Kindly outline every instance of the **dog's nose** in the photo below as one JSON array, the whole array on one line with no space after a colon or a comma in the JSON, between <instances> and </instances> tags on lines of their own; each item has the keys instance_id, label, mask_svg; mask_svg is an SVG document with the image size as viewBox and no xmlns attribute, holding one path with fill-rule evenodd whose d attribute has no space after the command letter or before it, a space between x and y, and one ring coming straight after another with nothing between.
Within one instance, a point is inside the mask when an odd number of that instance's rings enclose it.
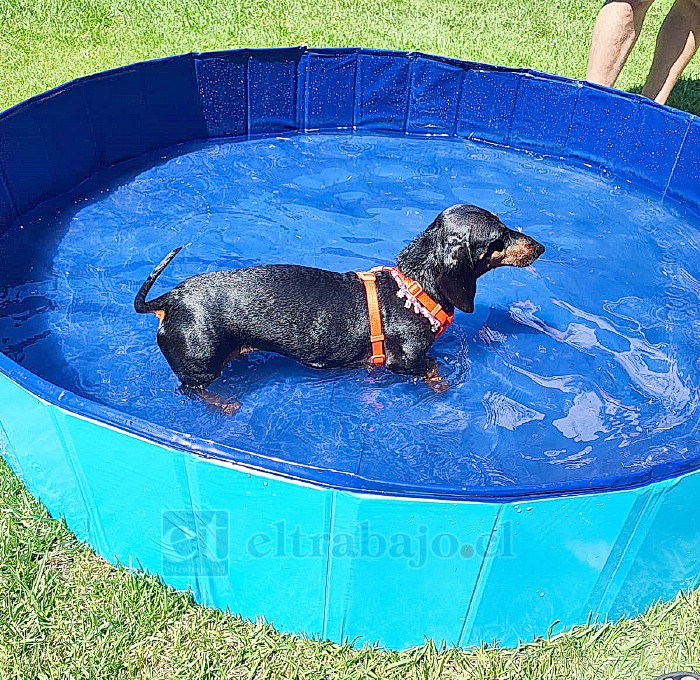
<instances>
[{"instance_id":1,"label":"dog's nose","mask_svg":"<svg viewBox=\"0 0 700 680\"><path fill-rule=\"evenodd\" d=\"M540 243L536 241L533 240L533 243L535 255L537 257L541 256L545 251L545 246Z\"/></svg>"}]
</instances>

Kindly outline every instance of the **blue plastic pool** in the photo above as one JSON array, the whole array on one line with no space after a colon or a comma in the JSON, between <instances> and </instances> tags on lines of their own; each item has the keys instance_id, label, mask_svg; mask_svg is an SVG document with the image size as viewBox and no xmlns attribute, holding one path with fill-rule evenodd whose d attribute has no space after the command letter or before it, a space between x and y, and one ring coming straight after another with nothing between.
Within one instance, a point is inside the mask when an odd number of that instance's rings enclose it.
<instances>
[{"instance_id":1,"label":"blue plastic pool","mask_svg":"<svg viewBox=\"0 0 700 680\"><path fill-rule=\"evenodd\" d=\"M187 55L90 76L2 113L0 277L0 417L10 463L34 493L105 557L156 571L175 587L192 587L199 600L252 616L264 615L285 630L405 646L429 636L461 644L497 639L510 643L587 619L635 613L652 601L698 583L699 514L692 501L699 480L700 232L696 119L640 99L559 78L413 54L297 49ZM548 246L546 254L527 270L499 269L480 279L474 315L460 314L432 349L451 388L437 395L419 381L380 370L314 371L280 356L258 353L232 363L213 389L242 406L231 418L183 396L155 341L156 320L132 313L133 295L152 268L171 248L191 242L157 282L159 292L198 272L284 261L350 272L393 262L397 252L444 208L461 201L486 207Z\"/></svg>"}]
</instances>

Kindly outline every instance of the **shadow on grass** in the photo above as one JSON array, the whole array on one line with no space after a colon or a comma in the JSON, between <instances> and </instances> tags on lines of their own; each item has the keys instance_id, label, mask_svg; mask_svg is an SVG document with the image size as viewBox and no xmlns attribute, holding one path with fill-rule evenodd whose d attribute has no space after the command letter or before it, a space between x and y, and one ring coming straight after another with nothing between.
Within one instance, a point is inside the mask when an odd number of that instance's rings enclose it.
<instances>
[{"instance_id":1,"label":"shadow on grass","mask_svg":"<svg viewBox=\"0 0 700 680\"><path fill-rule=\"evenodd\" d=\"M700 116L700 79L694 78L681 78L672 91L667 103L670 106ZM637 85L628 89L631 92L637 94L641 93L643 85Z\"/></svg>"}]
</instances>

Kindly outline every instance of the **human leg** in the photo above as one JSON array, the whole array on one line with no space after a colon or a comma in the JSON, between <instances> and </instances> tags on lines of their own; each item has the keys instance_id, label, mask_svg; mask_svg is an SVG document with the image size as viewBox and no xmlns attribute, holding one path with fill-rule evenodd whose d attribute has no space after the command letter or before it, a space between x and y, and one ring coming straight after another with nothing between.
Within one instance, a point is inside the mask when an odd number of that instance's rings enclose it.
<instances>
[{"instance_id":1,"label":"human leg","mask_svg":"<svg viewBox=\"0 0 700 680\"><path fill-rule=\"evenodd\" d=\"M670 93L684 69L696 52L700 43L700 0L676 0L663 23L658 35L654 59L642 94L661 103L665 103Z\"/></svg>"},{"instance_id":2,"label":"human leg","mask_svg":"<svg viewBox=\"0 0 700 680\"><path fill-rule=\"evenodd\" d=\"M608 86L614 85L641 31L645 16L654 0L608 0L599 13L592 34L586 79L591 82Z\"/></svg>"}]
</instances>

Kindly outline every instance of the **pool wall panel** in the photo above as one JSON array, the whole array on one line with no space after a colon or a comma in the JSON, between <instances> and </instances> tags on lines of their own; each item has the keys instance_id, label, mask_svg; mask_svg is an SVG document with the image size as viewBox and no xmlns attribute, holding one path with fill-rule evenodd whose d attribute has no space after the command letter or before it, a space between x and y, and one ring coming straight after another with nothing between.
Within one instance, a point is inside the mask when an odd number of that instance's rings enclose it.
<instances>
[{"instance_id":1,"label":"pool wall panel","mask_svg":"<svg viewBox=\"0 0 700 680\"><path fill-rule=\"evenodd\" d=\"M657 497L656 507L639 526L634 547L626 555L626 569L614 575L619 589L614 598L602 605L612 618L633 615L654 601L671 599L681 590L693 589L700 585L700 509L697 500L700 489L700 476L696 473L674 480L669 480L663 484L663 490Z\"/></svg>"},{"instance_id":2,"label":"pool wall panel","mask_svg":"<svg viewBox=\"0 0 700 680\"><path fill-rule=\"evenodd\" d=\"M202 109L207 129L207 137L214 138L246 135L248 131L248 100L247 71L248 55L244 52L218 53L211 55L200 55L195 58L196 73L201 100Z\"/></svg>"},{"instance_id":3,"label":"pool wall panel","mask_svg":"<svg viewBox=\"0 0 700 680\"><path fill-rule=\"evenodd\" d=\"M41 500L54 517L63 517L79 540L91 543L90 522L89 517L91 509L87 506L79 485L79 478L64 442L58 430L54 415L58 416L58 410L53 406L42 401L3 375L0 381L0 403L2 410L0 429L7 441L6 453L7 461L23 482L33 496Z\"/></svg>"},{"instance_id":4,"label":"pool wall panel","mask_svg":"<svg viewBox=\"0 0 700 680\"><path fill-rule=\"evenodd\" d=\"M422 503L336 492L331 550L328 602L329 616L324 635L337 640L362 635L364 640L376 640L392 649L421 644L424 638L420 631L431 630L434 638L455 644L459 641L465 617L499 510L499 505L472 503ZM409 617L396 616L390 628L386 626L387 612L411 612Z\"/></svg>"},{"instance_id":5,"label":"pool wall panel","mask_svg":"<svg viewBox=\"0 0 700 680\"><path fill-rule=\"evenodd\" d=\"M607 168L623 179L641 179L646 189L657 194L664 194L675 165L691 119L689 114L674 111L621 94L611 94L606 89L584 88L581 92L577 109L573 119L566 155Z\"/></svg>"},{"instance_id":6,"label":"pool wall panel","mask_svg":"<svg viewBox=\"0 0 700 680\"><path fill-rule=\"evenodd\" d=\"M303 51L299 48L264 51L251 51L248 67L248 128L250 134L284 133L298 130L300 126L298 101L300 101L298 90L299 82L298 76L299 64Z\"/></svg>"},{"instance_id":7,"label":"pool wall panel","mask_svg":"<svg viewBox=\"0 0 700 680\"><path fill-rule=\"evenodd\" d=\"M142 66L131 66L103 74L96 78L84 80L92 124L102 165L111 165L157 149L172 146L182 142L208 138L207 128L202 109L192 54L146 63Z\"/></svg>"},{"instance_id":8,"label":"pool wall panel","mask_svg":"<svg viewBox=\"0 0 700 680\"><path fill-rule=\"evenodd\" d=\"M572 119L581 89L577 84L566 81L554 81L550 78L535 76L523 76L520 80L510 134L510 143L517 147L540 152L557 157L562 156L570 133Z\"/></svg>"},{"instance_id":9,"label":"pool wall panel","mask_svg":"<svg viewBox=\"0 0 700 680\"><path fill-rule=\"evenodd\" d=\"M305 68L305 104L304 129L309 130L343 130L352 129L355 123L355 109L357 66L357 53L353 50L324 52L310 51L302 57Z\"/></svg>"},{"instance_id":10,"label":"pool wall panel","mask_svg":"<svg viewBox=\"0 0 700 680\"><path fill-rule=\"evenodd\" d=\"M191 506L181 455L132 437L127 443L119 432L101 427L99 424L61 413L63 436L80 480L80 487L85 503L90 509L90 523L91 543L102 544L101 553L106 555L110 561L145 569L154 573L160 572L162 566L161 551L161 518L163 513ZM100 440L99 450L95 450L94 442ZM141 547L138 552L133 551L134 544Z\"/></svg>"},{"instance_id":11,"label":"pool wall panel","mask_svg":"<svg viewBox=\"0 0 700 680\"><path fill-rule=\"evenodd\" d=\"M683 477L657 481L649 474L628 484L622 476L607 488L565 488L520 501L502 497L446 499L443 491L398 490L387 486L360 493L363 480L350 470L331 473L230 450L168 432L57 389L0 355L0 432L7 440L4 455L34 496L107 559L156 573L175 588L191 588L196 600L253 618L264 616L284 631L402 647L421 643L425 636L450 643L474 644L495 639L511 644L585 621L635 614L651 603L698 584L700 572L700 512L696 505L700 474L693 466L662 469L662 476L691 471ZM82 181L98 168L187 141L311 130L365 129L393 133L453 135L558 156L607 169L623 179L637 180L693 206L700 205L700 130L697 119L625 94L528 71L505 69L419 54L400 54L358 49L312 50L293 48L186 55L127 67L84 78L16 106L0 116L0 229L43 200ZM417 564L388 542L400 541L415 551L425 541L425 557ZM445 557L431 544L435 538L459 550Z\"/></svg>"},{"instance_id":12,"label":"pool wall panel","mask_svg":"<svg viewBox=\"0 0 700 680\"><path fill-rule=\"evenodd\" d=\"M214 564L219 564L221 571L217 577L208 578L209 569L202 570L201 600L213 606L226 607L252 619L264 615L282 630L320 636L323 628L328 558L327 550L331 524L332 490L322 490L258 475L206 460L193 458L180 453L185 458L193 510L197 519L212 522L218 517L219 524L226 526L227 536L212 540L211 532L205 525L199 532L203 542L200 552L205 558L215 549Z\"/></svg>"},{"instance_id":13,"label":"pool wall panel","mask_svg":"<svg viewBox=\"0 0 700 680\"><path fill-rule=\"evenodd\" d=\"M454 135L463 80L463 68L457 65L438 61L419 54L414 61L406 132L414 134L429 134Z\"/></svg>"},{"instance_id":14,"label":"pool wall panel","mask_svg":"<svg viewBox=\"0 0 700 680\"><path fill-rule=\"evenodd\" d=\"M700 209L700 122L694 117L690 123L675 162L667 188L667 192L670 196L689 203Z\"/></svg>"},{"instance_id":15,"label":"pool wall panel","mask_svg":"<svg viewBox=\"0 0 700 680\"><path fill-rule=\"evenodd\" d=\"M19 216L53 194L54 180L52 168L37 115L37 102L31 101L19 106L0 119L0 147L3 151L3 174L14 205Z\"/></svg>"},{"instance_id":16,"label":"pool wall panel","mask_svg":"<svg viewBox=\"0 0 700 680\"><path fill-rule=\"evenodd\" d=\"M619 170L634 168L635 175L645 181L645 187L665 190L668 183L690 123L691 116L683 112L673 112L660 106L640 105L636 109L632 124L633 134L626 134L620 142L619 153Z\"/></svg>"},{"instance_id":17,"label":"pool wall panel","mask_svg":"<svg viewBox=\"0 0 700 680\"><path fill-rule=\"evenodd\" d=\"M649 491L632 490L621 492L505 505L499 519L498 531L506 536L507 554L488 554L484 571L476 596L479 603L468 619L462 644L478 644L481 640L515 642L523 625L532 630L559 632L564 628L586 620L590 613L598 613L598 606L608 581L600 577L604 574L614 580L619 560L625 553L627 528L637 525ZM586 593L586 597L571 597L572 592Z\"/></svg>"},{"instance_id":18,"label":"pool wall panel","mask_svg":"<svg viewBox=\"0 0 700 680\"><path fill-rule=\"evenodd\" d=\"M358 110L356 118L356 125L364 129L379 132L393 132L400 133L405 131L408 111L408 99L410 80L411 61L407 55L395 60L384 53L362 52L358 59L358 87L357 98Z\"/></svg>"},{"instance_id":19,"label":"pool wall panel","mask_svg":"<svg viewBox=\"0 0 700 680\"><path fill-rule=\"evenodd\" d=\"M621 148L625 142L625 138L633 127L638 101L616 94L611 95L606 91L587 87L580 94L575 115L572 122L566 155L612 169L619 169L621 162Z\"/></svg>"},{"instance_id":20,"label":"pool wall panel","mask_svg":"<svg viewBox=\"0 0 700 680\"><path fill-rule=\"evenodd\" d=\"M461 101L458 114L457 134L470 139L505 145L509 144L510 130L517 93L522 74L518 72L506 72L495 70L484 70L475 68L467 71L464 76Z\"/></svg>"},{"instance_id":21,"label":"pool wall panel","mask_svg":"<svg viewBox=\"0 0 700 680\"><path fill-rule=\"evenodd\" d=\"M14 202L10 194L3 172L0 171L0 238L8 228L14 223L18 216L15 207ZM4 165L4 158L6 154L4 150L2 137L0 135L0 166Z\"/></svg>"},{"instance_id":22,"label":"pool wall panel","mask_svg":"<svg viewBox=\"0 0 700 680\"><path fill-rule=\"evenodd\" d=\"M52 177L52 193L63 193L83 181L98 169L98 158L83 86L78 84L74 86L62 88L53 96L35 103L38 126L44 141L49 159Z\"/></svg>"}]
</instances>

